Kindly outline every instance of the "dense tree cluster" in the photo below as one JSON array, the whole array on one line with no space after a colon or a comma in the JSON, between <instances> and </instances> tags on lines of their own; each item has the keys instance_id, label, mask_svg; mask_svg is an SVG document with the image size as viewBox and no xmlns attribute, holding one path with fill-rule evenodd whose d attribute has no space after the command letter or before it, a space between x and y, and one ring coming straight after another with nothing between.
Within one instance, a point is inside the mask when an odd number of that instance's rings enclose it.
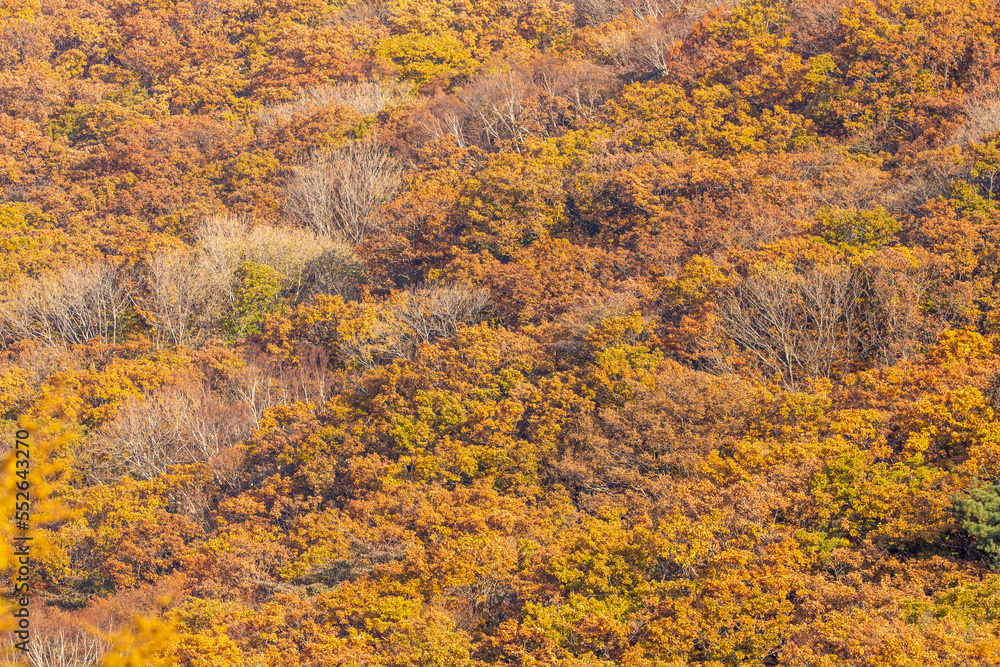
<instances>
[{"instance_id":1,"label":"dense tree cluster","mask_svg":"<svg viewBox=\"0 0 1000 667\"><path fill-rule=\"evenodd\" d=\"M516 0L501 2L342 0L16 0L0 4L0 415L11 432L29 422L46 437L47 510L39 514L33 664L481 666L1000 665L1000 155L1000 7L992 0ZM5 495L17 480L0 474Z\"/></svg>"}]
</instances>

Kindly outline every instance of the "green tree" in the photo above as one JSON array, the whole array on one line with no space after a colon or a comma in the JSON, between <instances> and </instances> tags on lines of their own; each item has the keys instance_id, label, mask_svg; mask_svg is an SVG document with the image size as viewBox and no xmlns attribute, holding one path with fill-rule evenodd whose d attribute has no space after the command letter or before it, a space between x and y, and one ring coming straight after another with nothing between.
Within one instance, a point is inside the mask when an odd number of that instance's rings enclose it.
<instances>
[{"instance_id":1,"label":"green tree","mask_svg":"<svg viewBox=\"0 0 1000 667\"><path fill-rule=\"evenodd\" d=\"M991 567L995 568L1000 558L1000 485L990 484L977 488L972 488L966 494L957 496L954 501L955 507L962 520L962 528L975 539L978 548L991 558Z\"/></svg>"},{"instance_id":2,"label":"green tree","mask_svg":"<svg viewBox=\"0 0 1000 667\"><path fill-rule=\"evenodd\" d=\"M261 326L265 316L278 310L284 281L283 276L270 266L247 261L243 263L236 272L234 289L235 299L233 310L224 323L224 327L229 334L237 338L263 332Z\"/></svg>"}]
</instances>

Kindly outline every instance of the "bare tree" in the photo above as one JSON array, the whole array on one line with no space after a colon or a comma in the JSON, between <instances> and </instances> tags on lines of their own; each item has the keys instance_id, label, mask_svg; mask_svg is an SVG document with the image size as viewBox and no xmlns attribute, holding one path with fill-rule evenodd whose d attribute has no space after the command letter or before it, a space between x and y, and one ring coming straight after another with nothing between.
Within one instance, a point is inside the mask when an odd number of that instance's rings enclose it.
<instances>
[{"instance_id":1,"label":"bare tree","mask_svg":"<svg viewBox=\"0 0 1000 667\"><path fill-rule=\"evenodd\" d=\"M475 132L479 134L484 144L491 145L503 139L520 140L531 134L537 134L541 127L537 113L537 105L533 104L533 85L516 67L497 70L477 77L459 95L475 125Z\"/></svg>"},{"instance_id":2,"label":"bare tree","mask_svg":"<svg viewBox=\"0 0 1000 667\"><path fill-rule=\"evenodd\" d=\"M236 484L236 473L232 466L231 448L248 436L256 425L246 404L228 400L222 395L212 392L206 383L195 382L158 388L146 396L128 399L116 416L95 432L93 444L82 463L94 481L105 482L126 473L142 479L149 479L163 473L172 465L197 462L208 463L221 481Z\"/></svg>"},{"instance_id":3,"label":"bare tree","mask_svg":"<svg viewBox=\"0 0 1000 667\"><path fill-rule=\"evenodd\" d=\"M953 136L949 143L956 145L978 141L1000 129L1000 82L990 82L982 87L966 99L964 106L965 123Z\"/></svg>"},{"instance_id":4,"label":"bare tree","mask_svg":"<svg viewBox=\"0 0 1000 667\"><path fill-rule=\"evenodd\" d=\"M294 174L286 190L286 210L293 219L323 236L357 246L378 229L377 216L379 208L392 199L402 185L402 166L375 142L368 140L354 143L340 150L316 152L294 167Z\"/></svg>"},{"instance_id":5,"label":"bare tree","mask_svg":"<svg viewBox=\"0 0 1000 667\"><path fill-rule=\"evenodd\" d=\"M258 423L268 409L289 401L289 388L279 380L280 374L280 365L270 356L252 348L241 355L243 363L229 375L226 381L226 390L229 395L246 407L254 424Z\"/></svg>"},{"instance_id":6,"label":"bare tree","mask_svg":"<svg viewBox=\"0 0 1000 667\"><path fill-rule=\"evenodd\" d=\"M772 373L780 374L788 385L795 386L805 378L828 377L836 370L849 370L857 352L855 321L858 315L856 307L860 293L860 285L850 267L839 264L815 265L800 273L789 267L766 267L739 281L729 298L723 302L720 312L725 330L729 337L756 359L761 367Z\"/></svg>"},{"instance_id":7,"label":"bare tree","mask_svg":"<svg viewBox=\"0 0 1000 667\"><path fill-rule=\"evenodd\" d=\"M598 108L614 89L615 83L607 68L585 60L573 60L566 62L556 61L549 67L540 67L535 70L534 81L550 97L565 100L577 118L588 118L595 114Z\"/></svg>"},{"instance_id":8,"label":"bare tree","mask_svg":"<svg viewBox=\"0 0 1000 667\"><path fill-rule=\"evenodd\" d=\"M28 664L32 667L96 667L102 663L105 655L111 647L110 641L96 635L79 631L71 634L61 629L58 633L33 640L29 645L28 656ZM17 664L14 660L8 664Z\"/></svg>"},{"instance_id":9,"label":"bare tree","mask_svg":"<svg viewBox=\"0 0 1000 667\"><path fill-rule=\"evenodd\" d=\"M297 401L310 402L320 407L331 395L335 388L335 379L331 369L330 352L324 347L301 342L297 349L298 362L292 365L253 347L240 351L242 364L227 375L221 391L228 402L237 403L245 407L253 424L259 423L267 410L278 405Z\"/></svg>"},{"instance_id":10,"label":"bare tree","mask_svg":"<svg viewBox=\"0 0 1000 667\"><path fill-rule=\"evenodd\" d=\"M272 125L279 121L287 121L296 115L306 115L331 106L342 106L353 110L362 115L374 115L391 106L396 106L409 100L413 91L412 82L398 82L390 80L378 80L362 82L343 82L333 85L323 85L301 90L292 101L262 109L258 116L265 125Z\"/></svg>"},{"instance_id":11,"label":"bare tree","mask_svg":"<svg viewBox=\"0 0 1000 667\"><path fill-rule=\"evenodd\" d=\"M868 209L885 202L886 188L890 181L889 174L865 162L847 158L843 154L828 150L816 153L806 153L790 156L795 179L815 201L817 205L846 208Z\"/></svg>"},{"instance_id":12,"label":"bare tree","mask_svg":"<svg viewBox=\"0 0 1000 667\"><path fill-rule=\"evenodd\" d=\"M563 61L557 58L541 56L527 63L503 66L477 75L458 95L437 94L416 116L416 121L430 137L437 138L453 135L460 147L472 142L484 147L493 146L500 142L519 142L528 136L544 136L563 126L572 126L573 121L591 117L616 86L607 68L582 60Z\"/></svg>"},{"instance_id":13,"label":"bare tree","mask_svg":"<svg viewBox=\"0 0 1000 667\"><path fill-rule=\"evenodd\" d=\"M623 7L629 11L637 20L642 21L658 20L669 16L673 16L683 14L688 3L683 0L624 0Z\"/></svg>"},{"instance_id":14,"label":"bare tree","mask_svg":"<svg viewBox=\"0 0 1000 667\"><path fill-rule=\"evenodd\" d=\"M454 137L458 147L465 147L468 143L467 133L468 113L461 101L456 96L439 92L424 105L417 109L414 117L415 123L423 129L427 136L433 139L441 139L450 135Z\"/></svg>"},{"instance_id":15,"label":"bare tree","mask_svg":"<svg viewBox=\"0 0 1000 667\"><path fill-rule=\"evenodd\" d=\"M675 45L682 41L689 32L695 21L693 17L669 13L646 20L637 30L621 29L605 33L601 39L600 44L610 62L617 68L625 72L661 72L669 70L672 51ZM650 12L655 7L650 5Z\"/></svg>"},{"instance_id":16,"label":"bare tree","mask_svg":"<svg viewBox=\"0 0 1000 667\"><path fill-rule=\"evenodd\" d=\"M291 401L299 401L310 402L318 406L323 405L330 396L333 390L333 378L330 367L330 352L322 346L304 344L299 346L298 353L298 364L282 373L280 379L282 384L287 390Z\"/></svg>"},{"instance_id":17,"label":"bare tree","mask_svg":"<svg viewBox=\"0 0 1000 667\"><path fill-rule=\"evenodd\" d=\"M196 246L204 257L207 268L214 274L225 280L233 275L242 261L242 254L251 225L246 218L230 215L206 217L195 231Z\"/></svg>"},{"instance_id":18,"label":"bare tree","mask_svg":"<svg viewBox=\"0 0 1000 667\"><path fill-rule=\"evenodd\" d=\"M149 263L145 277L146 289L139 302L154 329L157 344L185 345L202 339L217 327L225 313L230 312L235 302L233 278L243 259L243 251L249 226L247 220L234 216L223 215L206 218L195 231L195 249L169 252L154 256Z\"/></svg>"},{"instance_id":19,"label":"bare tree","mask_svg":"<svg viewBox=\"0 0 1000 667\"><path fill-rule=\"evenodd\" d=\"M879 263L866 266L864 270L864 293L860 305L865 306L859 325L864 334L859 356L877 364L889 365L908 355L914 350L932 344L946 324L947 313L932 314L924 311L928 296L935 288L937 279L932 268L923 262L915 263L910 253L892 248L891 252L884 251Z\"/></svg>"},{"instance_id":20,"label":"bare tree","mask_svg":"<svg viewBox=\"0 0 1000 667\"><path fill-rule=\"evenodd\" d=\"M133 304L133 291L132 282L125 273L104 262L72 267L31 279L22 279L9 293L0 305L0 333L9 338L41 340L52 346L83 343L98 337L113 344L118 342L122 336L127 312Z\"/></svg>"},{"instance_id":21,"label":"bare tree","mask_svg":"<svg viewBox=\"0 0 1000 667\"><path fill-rule=\"evenodd\" d=\"M352 287L343 284L352 279L359 279L364 270L364 263L347 244L307 229L266 225L254 225L248 220L232 216L217 216L203 221L196 233L196 250L207 271L219 280L212 288L218 290L230 305L234 299L232 278L242 262L250 261L272 267L287 280L286 291L297 298L310 293L339 293Z\"/></svg>"},{"instance_id":22,"label":"bare tree","mask_svg":"<svg viewBox=\"0 0 1000 667\"><path fill-rule=\"evenodd\" d=\"M149 397L128 399L121 408L116 418L107 423L96 433L93 454L103 453L101 459L91 455L87 468L96 481L108 481L123 473L132 474L141 479L150 479L162 473L171 465L195 461L195 450L184 437L182 422L183 414L193 408L190 399L181 391L175 388L156 390Z\"/></svg>"},{"instance_id":23,"label":"bare tree","mask_svg":"<svg viewBox=\"0 0 1000 667\"><path fill-rule=\"evenodd\" d=\"M957 147L953 147L943 151L927 151L902 160L899 169L896 184L884 193L883 203L890 210L898 213L909 212L935 198L948 193L952 183L957 180L966 180L970 178L972 165L963 160Z\"/></svg>"},{"instance_id":24,"label":"bare tree","mask_svg":"<svg viewBox=\"0 0 1000 667\"><path fill-rule=\"evenodd\" d=\"M599 44L609 62L617 69L627 71L632 69L632 53L633 35L631 31L626 29L617 29L608 31L599 37Z\"/></svg>"},{"instance_id":25,"label":"bare tree","mask_svg":"<svg viewBox=\"0 0 1000 667\"><path fill-rule=\"evenodd\" d=\"M613 21L621 15L623 11L622 3L617 0L575 0L574 4L576 8L579 19L584 23L591 26L596 26Z\"/></svg>"},{"instance_id":26,"label":"bare tree","mask_svg":"<svg viewBox=\"0 0 1000 667\"><path fill-rule=\"evenodd\" d=\"M237 444L248 437L258 424L257 420L252 420L245 404L225 400L224 396L211 391L207 383L200 383L192 387L185 387L189 408L181 416L181 424L185 439L194 450L196 460L207 463L218 480L234 487L238 484L240 456L236 448Z\"/></svg>"},{"instance_id":27,"label":"bare tree","mask_svg":"<svg viewBox=\"0 0 1000 667\"><path fill-rule=\"evenodd\" d=\"M767 373L780 375L787 386L795 387L807 379L843 375L864 365L893 363L919 345L932 341L939 327L922 315L919 307L931 286L930 276L902 255L896 257L888 250L876 264L852 265L837 262L817 263L797 268L785 265L764 267L737 281L720 303L719 313L725 334Z\"/></svg>"},{"instance_id":28,"label":"bare tree","mask_svg":"<svg viewBox=\"0 0 1000 667\"><path fill-rule=\"evenodd\" d=\"M304 269L302 280L304 287L302 294L325 294L338 295L348 299L359 299L360 287L364 280L364 272L365 266L363 260L346 246L325 247L322 252L311 259Z\"/></svg>"},{"instance_id":29,"label":"bare tree","mask_svg":"<svg viewBox=\"0 0 1000 667\"><path fill-rule=\"evenodd\" d=\"M361 337L339 344L339 354L357 367L373 367L384 361L411 358L419 344L454 335L461 325L478 321L489 302L489 291L458 285L435 285L411 289L403 293L380 310L380 316L366 337Z\"/></svg>"},{"instance_id":30,"label":"bare tree","mask_svg":"<svg viewBox=\"0 0 1000 667\"><path fill-rule=\"evenodd\" d=\"M658 17L657 20L647 22L639 32L632 46L632 58L638 70L664 72L670 69L671 57L674 46L680 43L689 32L694 23L693 19L681 17Z\"/></svg>"},{"instance_id":31,"label":"bare tree","mask_svg":"<svg viewBox=\"0 0 1000 667\"><path fill-rule=\"evenodd\" d=\"M403 337L413 344L429 342L438 338L445 338L454 335L460 325L475 321L489 302L489 292L484 289L473 289L460 285L434 285L412 289L404 294L402 300L392 307L392 313L404 331Z\"/></svg>"},{"instance_id":32,"label":"bare tree","mask_svg":"<svg viewBox=\"0 0 1000 667\"><path fill-rule=\"evenodd\" d=\"M151 316L158 344L167 341L175 345L184 345L200 338L203 333L214 328L221 319L224 308L232 303L231 289L232 275L215 268L206 255L194 252L176 252L156 256L151 262L147 276L148 294L141 302Z\"/></svg>"}]
</instances>

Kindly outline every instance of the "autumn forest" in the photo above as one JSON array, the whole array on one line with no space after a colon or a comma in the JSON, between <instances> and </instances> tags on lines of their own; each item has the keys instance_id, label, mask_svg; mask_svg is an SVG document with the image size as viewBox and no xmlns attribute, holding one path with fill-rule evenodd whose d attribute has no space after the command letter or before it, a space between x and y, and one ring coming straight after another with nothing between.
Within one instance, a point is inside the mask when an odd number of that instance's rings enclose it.
<instances>
[{"instance_id":1,"label":"autumn forest","mask_svg":"<svg viewBox=\"0 0 1000 667\"><path fill-rule=\"evenodd\" d=\"M919 667L1000 665L1000 7L996 0L42 0L0 0L0 420L3 424L2 537L31 533L31 647L15 649L10 599L5 600L1 663L37 666L143 665L300 667L660 666ZM31 433L31 526L12 523L18 478L14 433ZM0 559L8 582L17 565L7 552Z\"/></svg>"}]
</instances>

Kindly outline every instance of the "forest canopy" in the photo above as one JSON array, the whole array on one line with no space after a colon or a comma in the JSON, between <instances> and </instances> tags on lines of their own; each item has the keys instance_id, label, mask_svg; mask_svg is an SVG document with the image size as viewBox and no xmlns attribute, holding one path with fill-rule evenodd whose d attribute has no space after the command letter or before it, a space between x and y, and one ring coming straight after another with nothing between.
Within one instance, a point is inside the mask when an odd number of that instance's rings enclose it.
<instances>
[{"instance_id":1,"label":"forest canopy","mask_svg":"<svg viewBox=\"0 0 1000 667\"><path fill-rule=\"evenodd\" d=\"M1000 665L1000 8L994 0L204 0L5 0L0 9L0 409L9 449L27 424L39 434L31 481L44 497L33 523L31 651L0 648L10 664L451 667L577 665L749 667ZM11 507L17 482L12 451L0 481Z\"/></svg>"}]
</instances>

